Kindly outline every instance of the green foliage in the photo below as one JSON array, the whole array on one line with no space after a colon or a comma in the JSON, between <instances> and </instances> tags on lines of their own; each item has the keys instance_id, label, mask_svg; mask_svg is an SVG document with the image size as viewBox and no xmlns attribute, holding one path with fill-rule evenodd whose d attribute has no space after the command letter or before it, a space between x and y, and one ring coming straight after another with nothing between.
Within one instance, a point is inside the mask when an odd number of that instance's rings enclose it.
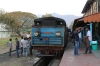
<instances>
[{"instance_id":1,"label":"green foliage","mask_svg":"<svg viewBox=\"0 0 100 66\"><path fill-rule=\"evenodd\" d=\"M34 19L38 18L37 17L37 16L31 13L25 12L15 11L17 12L14 12L6 13L1 16L0 17L0 22L4 23L5 25L6 23L6 29L13 31L11 32L16 32L18 34L21 32L19 31L25 31L26 29L30 29L32 25L33 23L34 25ZM23 29L24 29L25 30L23 30Z\"/></svg>"},{"instance_id":2,"label":"green foliage","mask_svg":"<svg viewBox=\"0 0 100 66\"><path fill-rule=\"evenodd\" d=\"M43 15L41 16L43 17L54 17L50 14L45 13L47 14Z\"/></svg>"},{"instance_id":3,"label":"green foliage","mask_svg":"<svg viewBox=\"0 0 100 66\"><path fill-rule=\"evenodd\" d=\"M67 27L68 27L67 23L66 26Z\"/></svg>"},{"instance_id":4,"label":"green foliage","mask_svg":"<svg viewBox=\"0 0 100 66\"><path fill-rule=\"evenodd\" d=\"M68 27L71 29L72 29L73 23L75 22L71 22L70 26Z\"/></svg>"},{"instance_id":5,"label":"green foliage","mask_svg":"<svg viewBox=\"0 0 100 66\"><path fill-rule=\"evenodd\" d=\"M8 38L0 38L0 47L5 46L7 46L7 42L8 43L10 38L12 38L12 41L14 45L15 43L15 39L16 37L12 37ZM21 38L19 37L17 37L19 40L21 40Z\"/></svg>"}]
</instances>

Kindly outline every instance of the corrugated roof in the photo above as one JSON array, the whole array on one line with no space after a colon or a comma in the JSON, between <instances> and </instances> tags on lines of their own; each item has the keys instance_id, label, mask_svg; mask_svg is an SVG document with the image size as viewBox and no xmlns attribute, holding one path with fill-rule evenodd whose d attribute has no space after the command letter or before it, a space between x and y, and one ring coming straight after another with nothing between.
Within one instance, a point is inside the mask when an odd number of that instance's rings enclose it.
<instances>
[{"instance_id":1,"label":"corrugated roof","mask_svg":"<svg viewBox=\"0 0 100 66\"><path fill-rule=\"evenodd\" d=\"M74 20L74 25L73 23L72 30L76 29L74 28L76 27L81 27L85 26L85 24L83 18L83 17L79 18L78 18Z\"/></svg>"},{"instance_id":2,"label":"corrugated roof","mask_svg":"<svg viewBox=\"0 0 100 66\"><path fill-rule=\"evenodd\" d=\"M87 1L82 11L82 13L84 13L89 9L91 4L95 1L93 0L87 0Z\"/></svg>"},{"instance_id":3,"label":"corrugated roof","mask_svg":"<svg viewBox=\"0 0 100 66\"><path fill-rule=\"evenodd\" d=\"M87 16L83 18L85 23L90 22L100 22L100 13L95 13L95 14Z\"/></svg>"}]
</instances>

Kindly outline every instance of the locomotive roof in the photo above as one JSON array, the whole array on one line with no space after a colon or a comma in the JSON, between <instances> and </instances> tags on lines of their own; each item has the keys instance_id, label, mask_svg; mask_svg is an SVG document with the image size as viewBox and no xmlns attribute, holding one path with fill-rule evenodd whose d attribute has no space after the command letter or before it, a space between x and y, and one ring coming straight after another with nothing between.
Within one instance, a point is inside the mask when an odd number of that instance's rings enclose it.
<instances>
[{"instance_id":1,"label":"locomotive roof","mask_svg":"<svg viewBox=\"0 0 100 66\"><path fill-rule=\"evenodd\" d=\"M34 22L42 21L48 19L53 19L58 21L65 22L65 20L60 18L54 17L46 17L42 18L39 18L34 20Z\"/></svg>"}]
</instances>

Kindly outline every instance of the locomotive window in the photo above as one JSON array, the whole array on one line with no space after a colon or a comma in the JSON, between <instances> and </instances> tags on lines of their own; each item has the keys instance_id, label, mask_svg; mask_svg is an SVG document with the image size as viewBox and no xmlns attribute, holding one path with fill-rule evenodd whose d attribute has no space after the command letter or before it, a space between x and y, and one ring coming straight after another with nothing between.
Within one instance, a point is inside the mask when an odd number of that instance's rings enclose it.
<instances>
[{"instance_id":1,"label":"locomotive window","mask_svg":"<svg viewBox=\"0 0 100 66\"><path fill-rule=\"evenodd\" d=\"M56 21L54 20L46 20L42 21L42 26L56 26Z\"/></svg>"},{"instance_id":2,"label":"locomotive window","mask_svg":"<svg viewBox=\"0 0 100 66\"><path fill-rule=\"evenodd\" d=\"M39 23L36 24L39 25Z\"/></svg>"},{"instance_id":3,"label":"locomotive window","mask_svg":"<svg viewBox=\"0 0 100 66\"><path fill-rule=\"evenodd\" d=\"M58 26L62 26L64 24L60 21L58 21L57 24Z\"/></svg>"},{"instance_id":4,"label":"locomotive window","mask_svg":"<svg viewBox=\"0 0 100 66\"><path fill-rule=\"evenodd\" d=\"M59 23L62 25L62 22Z\"/></svg>"},{"instance_id":5,"label":"locomotive window","mask_svg":"<svg viewBox=\"0 0 100 66\"><path fill-rule=\"evenodd\" d=\"M35 26L41 26L41 22L35 22Z\"/></svg>"}]
</instances>

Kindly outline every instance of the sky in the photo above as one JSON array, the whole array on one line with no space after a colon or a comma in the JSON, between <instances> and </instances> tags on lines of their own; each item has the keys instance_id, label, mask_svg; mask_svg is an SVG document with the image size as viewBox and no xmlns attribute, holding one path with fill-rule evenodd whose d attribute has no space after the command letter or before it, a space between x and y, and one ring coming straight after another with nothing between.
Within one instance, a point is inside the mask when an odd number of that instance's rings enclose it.
<instances>
[{"instance_id":1,"label":"sky","mask_svg":"<svg viewBox=\"0 0 100 66\"><path fill-rule=\"evenodd\" d=\"M6 10L4 11L8 12L16 11L29 12L37 15L38 14L54 13L56 13L62 15L72 15L81 16L82 14L81 13L83 9L83 7L84 7L87 0L0 0L0 8Z\"/></svg>"}]
</instances>

